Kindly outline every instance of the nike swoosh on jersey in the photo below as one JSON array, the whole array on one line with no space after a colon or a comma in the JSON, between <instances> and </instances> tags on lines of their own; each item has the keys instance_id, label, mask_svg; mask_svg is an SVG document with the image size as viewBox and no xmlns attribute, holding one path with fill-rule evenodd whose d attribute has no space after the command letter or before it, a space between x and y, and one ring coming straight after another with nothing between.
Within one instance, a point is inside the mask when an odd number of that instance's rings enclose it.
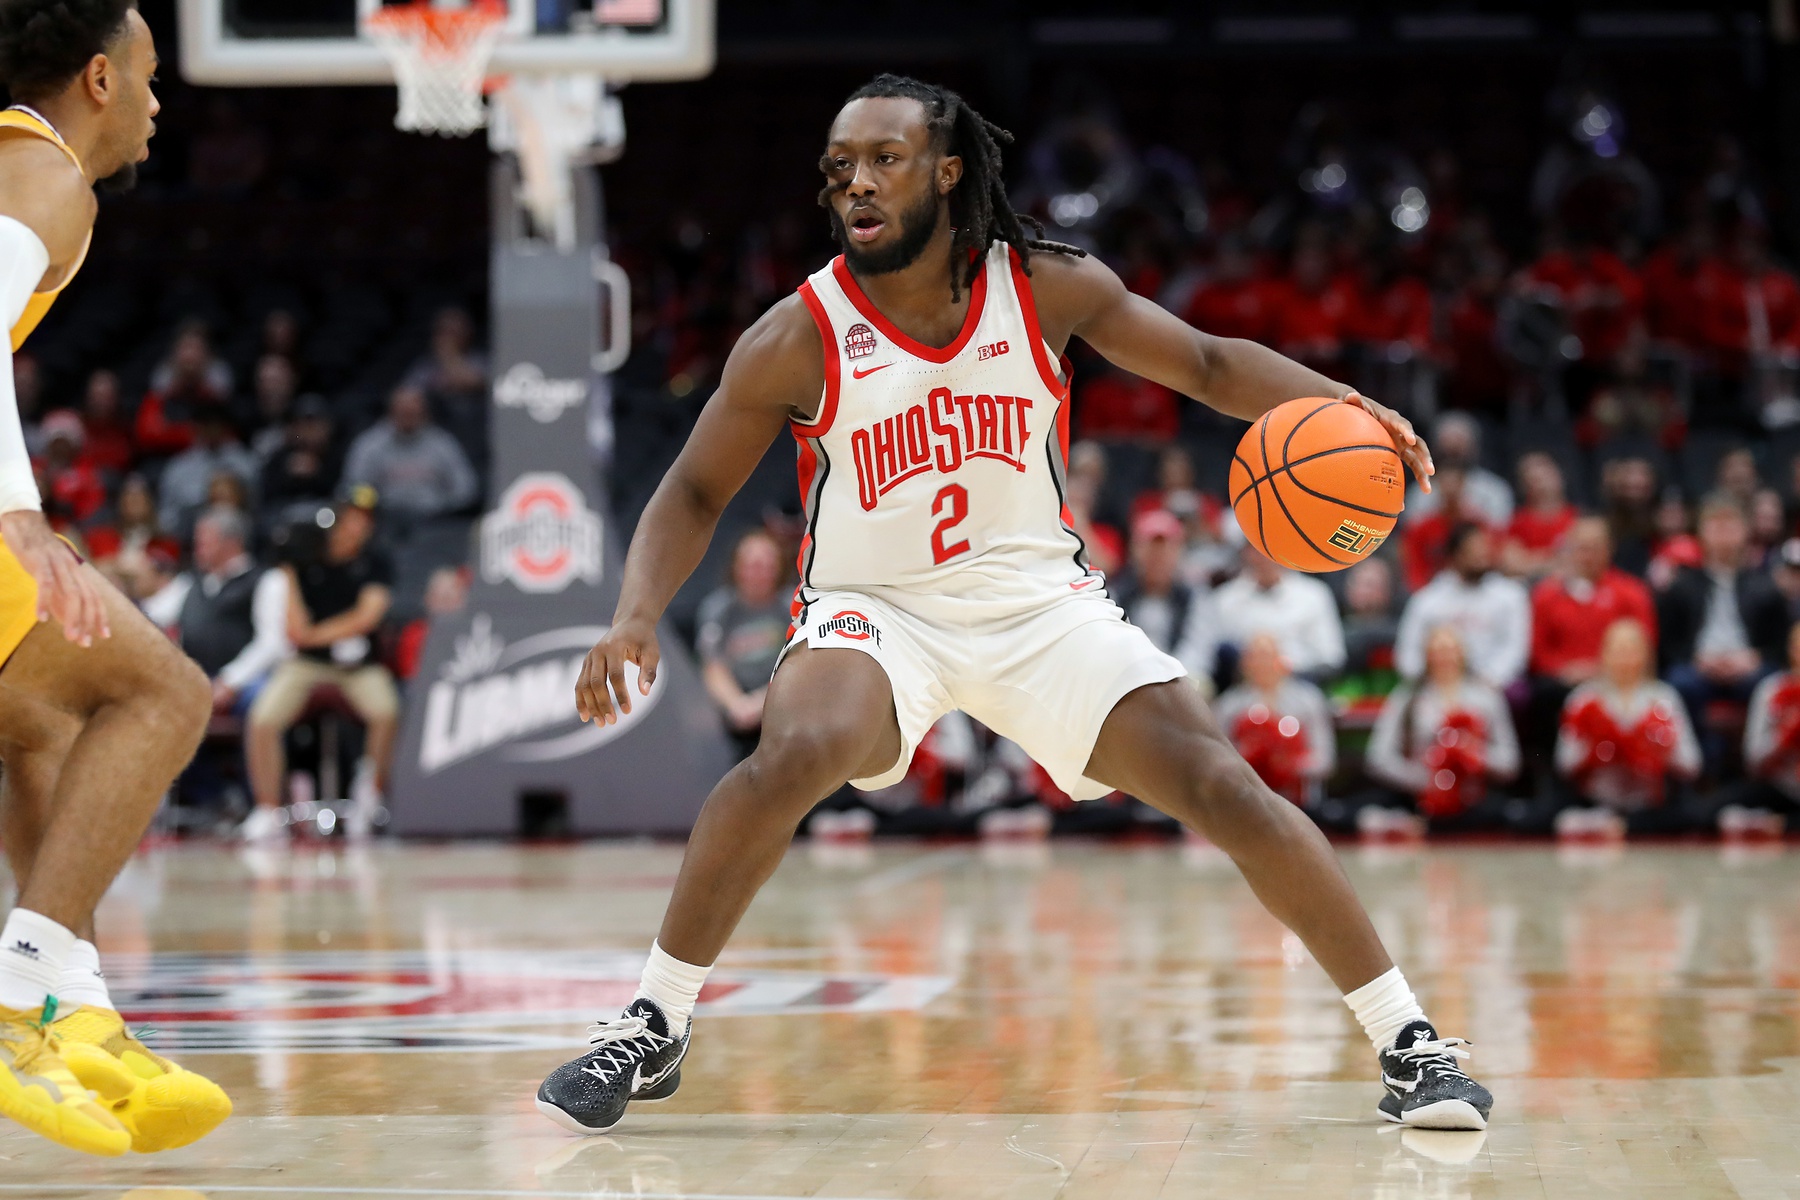
<instances>
[{"instance_id":1,"label":"nike swoosh on jersey","mask_svg":"<svg viewBox=\"0 0 1800 1200\"><path fill-rule=\"evenodd\" d=\"M880 370L885 369L894 364L890 363L885 363L865 369L853 369L853 377L859 380Z\"/></svg>"}]
</instances>

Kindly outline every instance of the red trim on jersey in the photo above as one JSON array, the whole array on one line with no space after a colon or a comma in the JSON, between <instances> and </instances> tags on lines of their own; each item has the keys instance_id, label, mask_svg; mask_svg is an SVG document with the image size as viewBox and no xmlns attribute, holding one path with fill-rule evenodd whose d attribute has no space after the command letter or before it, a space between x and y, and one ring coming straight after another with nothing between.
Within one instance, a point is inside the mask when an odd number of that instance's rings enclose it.
<instances>
[{"instance_id":1,"label":"red trim on jersey","mask_svg":"<svg viewBox=\"0 0 1800 1200\"><path fill-rule=\"evenodd\" d=\"M800 498L805 508L811 499L811 492L818 467L817 455L810 441L801 438L798 443L797 468ZM807 557L812 545L812 512L805 510L806 531L797 553L796 568L799 581L792 600L790 615L797 620L802 608L801 591L806 584L807 570Z\"/></svg>"},{"instance_id":2,"label":"red trim on jersey","mask_svg":"<svg viewBox=\"0 0 1800 1200\"><path fill-rule=\"evenodd\" d=\"M1067 399L1072 378L1068 372L1067 359L1063 358L1064 376L1059 380L1051 363L1048 347L1042 334L1029 277L1025 274L1018 253L1009 246L1008 250L1014 287L1027 330L1032 356L1042 379L1053 395L1061 399ZM1067 444L1065 436L1064 450L1066 462Z\"/></svg>"},{"instance_id":3,"label":"red trim on jersey","mask_svg":"<svg viewBox=\"0 0 1800 1200\"><path fill-rule=\"evenodd\" d=\"M980 320L987 292L986 262L970 286L970 297L963 327L952 343L943 347L931 347L918 342L896 328L864 294L846 265L845 258L841 254L830 264L834 276L852 305L886 337L904 351L914 356L936 364L948 363L964 349L972 338Z\"/></svg>"},{"instance_id":4,"label":"red trim on jersey","mask_svg":"<svg viewBox=\"0 0 1800 1200\"><path fill-rule=\"evenodd\" d=\"M840 386L841 356L829 316L811 284L809 280L801 284L798 291L812 317L822 339L825 388L820 411L814 422L790 421L798 437L822 437L831 427L838 409Z\"/></svg>"}]
</instances>

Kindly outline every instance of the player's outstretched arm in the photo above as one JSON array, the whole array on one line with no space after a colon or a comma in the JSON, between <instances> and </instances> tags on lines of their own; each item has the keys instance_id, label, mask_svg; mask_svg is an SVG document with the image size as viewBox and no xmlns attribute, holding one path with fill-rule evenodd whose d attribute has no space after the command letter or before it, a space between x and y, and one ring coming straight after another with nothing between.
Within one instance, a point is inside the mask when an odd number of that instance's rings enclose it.
<instances>
[{"instance_id":1,"label":"player's outstretched arm","mask_svg":"<svg viewBox=\"0 0 1800 1200\"><path fill-rule=\"evenodd\" d=\"M627 662L639 667L638 691L647 695L661 657L655 627L676 592L700 563L726 505L744 484L789 418L810 416L824 394L822 342L798 295L776 304L738 340L726 364L720 386L704 408L694 430L641 516L628 552L613 626L588 655L576 686L576 705L581 718L610 724L631 711L632 699L623 674Z\"/></svg>"},{"instance_id":2,"label":"player's outstretched arm","mask_svg":"<svg viewBox=\"0 0 1800 1200\"><path fill-rule=\"evenodd\" d=\"M1031 257L1031 282L1045 336L1058 347L1070 336L1079 337L1115 365L1201 401L1221 412L1251 421L1284 402L1300 397L1331 396L1359 405L1381 421L1395 441L1396 448L1428 492L1433 468L1428 448L1405 417L1337 382L1260 344L1242 339L1216 337L1195 329L1150 300L1131 293L1112 270L1095 259L1038 252Z\"/></svg>"}]
</instances>

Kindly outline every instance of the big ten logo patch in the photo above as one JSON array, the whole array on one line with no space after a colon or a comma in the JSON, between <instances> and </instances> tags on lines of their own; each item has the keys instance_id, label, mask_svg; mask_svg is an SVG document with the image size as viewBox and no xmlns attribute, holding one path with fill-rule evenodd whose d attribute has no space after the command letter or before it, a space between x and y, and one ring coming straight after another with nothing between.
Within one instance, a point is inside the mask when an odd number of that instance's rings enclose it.
<instances>
[{"instance_id":1,"label":"big ten logo patch","mask_svg":"<svg viewBox=\"0 0 1800 1200\"><path fill-rule=\"evenodd\" d=\"M849 610L840 612L820 624L818 632L821 637L835 635L855 641L875 640L877 647L881 645L880 629L859 612Z\"/></svg>"},{"instance_id":2,"label":"big ten logo patch","mask_svg":"<svg viewBox=\"0 0 1800 1200\"><path fill-rule=\"evenodd\" d=\"M1365 556L1373 552L1385 541L1386 535L1359 523L1346 519L1327 539L1329 544L1356 556Z\"/></svg>"},{"instance_id":3,"label":"big ten logo patch","mask_svg":"<svg viewBox=\"0 0 1800 1200\"><path fill-rule=\"evenodd\" d=\"M866 357L875 351L877 343L876 335L870 326L864 323L857 323L848 329L844 337L845 356L853 360Z\"/></svg>"},{"instance_id":4,"label":"big ten logo patch","mask_svg":"<svg viewBox=\"0 0 1800 1200\"><path fill-rule=\"evenodd\" d=\"M983 361L1006 354L1010 350L1007 341L1003 340L980 346L978 352L978 361Z\"/></svg>"}]
</instances>

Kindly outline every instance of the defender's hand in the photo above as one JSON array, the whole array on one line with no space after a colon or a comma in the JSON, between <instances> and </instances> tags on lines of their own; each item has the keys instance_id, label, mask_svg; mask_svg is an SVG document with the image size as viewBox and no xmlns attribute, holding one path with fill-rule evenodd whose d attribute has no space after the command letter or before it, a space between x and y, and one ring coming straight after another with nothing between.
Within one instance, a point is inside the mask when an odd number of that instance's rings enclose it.
<instances>
[{"instance_id":1,"label":"defender's hand","mask_svg":"<svg viewBox=\"0 0 1800 1200\"><path fill-rule=\"evenodd\" d=\"M60 624L67 639L84 647L111 635L100 590L93 576L81 569L82 564L70 547L57 538L40 512L21 510L0 515L0 538L38 585L38 620L43 621L54 619Z\"/></svg>"},{"instance_id":2,"label":"defender's hand","mask_svg":"<svg viewBox=\"0 0 1800 1200\"><path fill-rule=\"evenodd\" d=\"M576 685L576 705L581 720L615 724L621 715L631 713L632 699L623 674L627 661L639 667L638 692L647 696L655 679L661 655L654 622L628 620L613 626L587 656Z\"/></svg>"},{"instance_id":3,"label":"defender's hand","mask_svg":"<svg viewBox=\"0 0 1800 1200\"><path fill-rule=\"evenodd\" d=\"M1358 406L1381 422L1393 439L1396 450L1417 478L1424 493L1431 493L1430 477L1436 472L1426 441L1415 432L1411 422L1393 410L1354 391L1344 398L1344 402Z\"/></svg>"}]
</instances>

